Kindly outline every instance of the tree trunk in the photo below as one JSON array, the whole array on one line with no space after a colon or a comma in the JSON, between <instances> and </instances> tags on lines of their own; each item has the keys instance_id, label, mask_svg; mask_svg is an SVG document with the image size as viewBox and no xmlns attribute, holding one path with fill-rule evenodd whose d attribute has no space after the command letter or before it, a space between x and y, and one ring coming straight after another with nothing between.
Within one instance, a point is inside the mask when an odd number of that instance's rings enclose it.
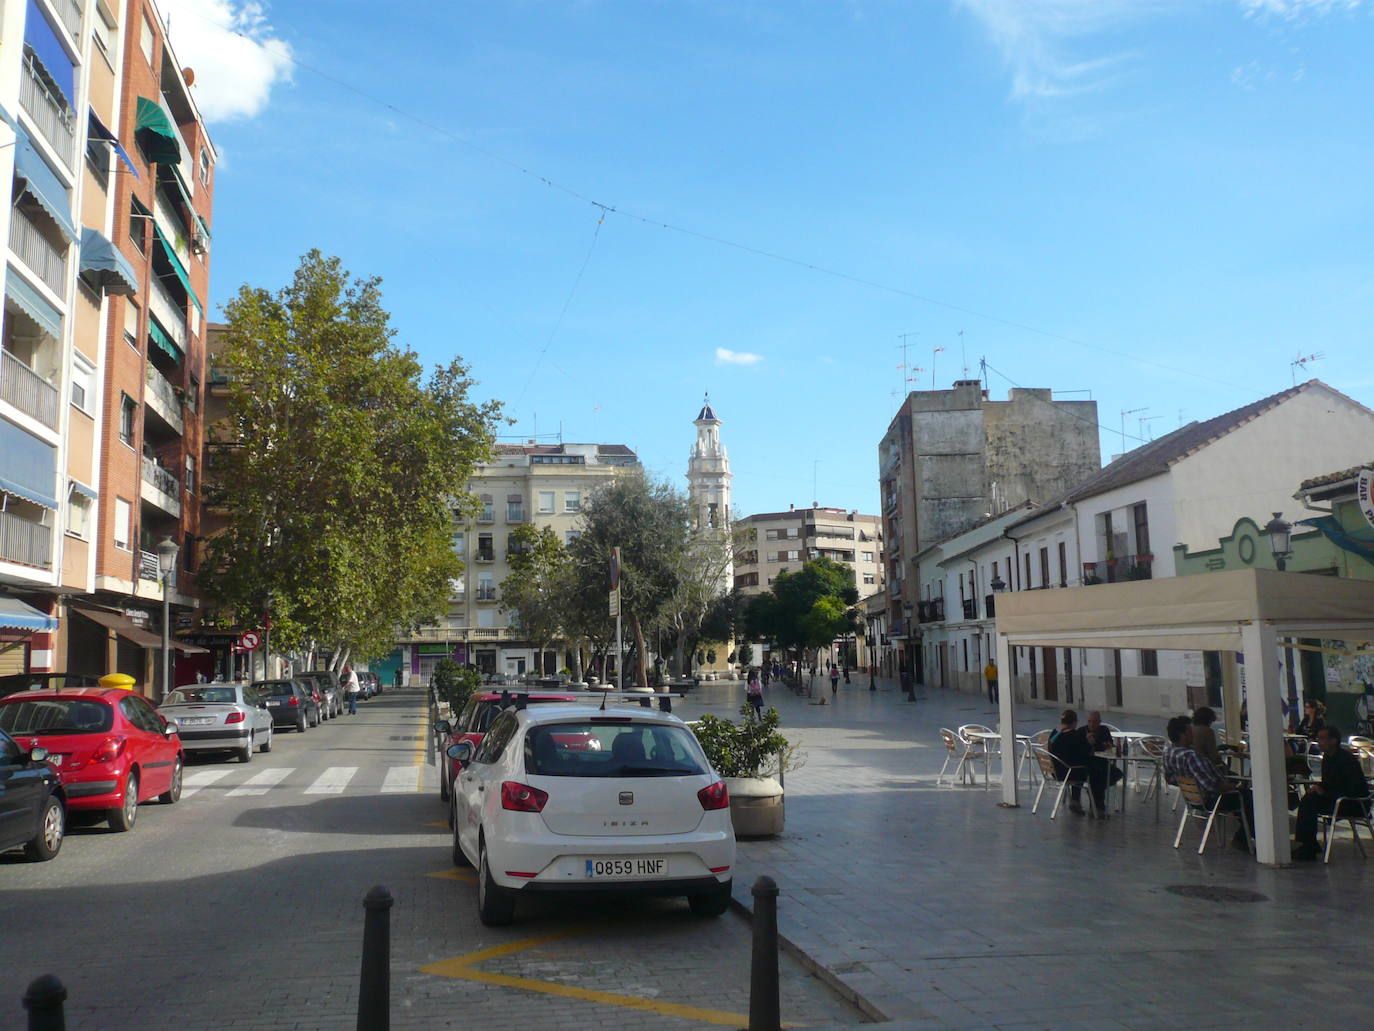
<instances>
[{"instance_id":1,"label":"tree trunk","mask_svg":"<svg viewBox=\"0 0 1374 1031\"><path fill-rule=\"evenodd\" d=\"M582 645L580 641L572 641L573 664L572 669L573 677L575 681L580 682L584 681L583 672Z\"/></svg>"},{"instance_id":2,"label":"tree trunk","mask_svg":"<svg viewBox=\"0 0 1374 1031\"><path fill-rule=\"evenodd\" d=\"M641 625L637 614L632 614L631 620L634 637L635 653L635 666L636 684L641 689L648 689L645 643Z\"/></svg>"}]
</instances>

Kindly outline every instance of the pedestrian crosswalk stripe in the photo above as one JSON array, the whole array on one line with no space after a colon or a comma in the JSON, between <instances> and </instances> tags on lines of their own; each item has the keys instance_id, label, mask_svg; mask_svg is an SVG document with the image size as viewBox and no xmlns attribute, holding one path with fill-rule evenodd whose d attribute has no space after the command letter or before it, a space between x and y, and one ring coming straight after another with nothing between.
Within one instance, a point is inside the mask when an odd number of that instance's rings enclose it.
<instances>
[{"instance_id":1,"label":"pedestrian crosswalk stripe","mask_svg":"<svg viewBox=\"0 0 1374 1031\"><path fill-rule=\"evenodd\" d=\"M358 771L358 767L330 767L323 773L304 791L304 795L318 795L341 794Z\"/></svg>"},{"instance_id":2,"label":"pedestrian crosswalk stripe","mask_svg":"<svg viewBox=\"0 0 1374 1031\"><path fill-rule=\"evenodd\" d=\"M414 792L418 790L420 768L416 766L407 766L405 767L393 767L388 771L381 788L382 793Z\"/></svg>"},{"instance_id":3,"label":"pedestrian crosswalk stripe","mask_svg":"<svg viewBox=\"0 0 1374 1031\"><path fill-rule=\"evenodd\" d=\"M211 785L228 775L231 771L227 769L218 769L214 770L198 770L184 775L182 797L190 797L203 788Z\"/></svg>"},{"instance_id":4,"label":"pedestrian crosswalk stripe","mask_svg":"<svg viewBox=\"0 0 1374 1031\"><path fill-rule=\"evenodd\" d=\"M294 772L294 768L275 768L264 770L254 776L242 785L228 792L227 797L258 796L265 794L272 788Z\"/></svg>"}]
</instances>

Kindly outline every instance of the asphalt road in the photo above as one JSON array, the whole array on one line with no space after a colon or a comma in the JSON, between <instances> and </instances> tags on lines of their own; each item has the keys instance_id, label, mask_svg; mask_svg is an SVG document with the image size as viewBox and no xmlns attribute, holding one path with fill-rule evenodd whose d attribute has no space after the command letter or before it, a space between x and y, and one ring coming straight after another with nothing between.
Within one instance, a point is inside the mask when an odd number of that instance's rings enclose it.
<instances>
[{"instance_id":1,"label":"asphalt road","mask_svg":"<svg viewBox=\"0 0 1374 1031\"><path fill-rule=\"evenodd\" d=\"M561 898L526 904L515 927L492 930L477 923L472 875L451 869L448 834L431 763L423 697L417 692L389 692L306 734L278 733L272 751L245 764L216 758L191 760L183 799L175 805L144 804L133 832L113 834L103 824L71 826L61 854L49 864L29 864L17 852L0 856L0 1028L23 1026L21 997L30 979L51 971L68 987L67 1026L84 1031L100 1029L350 1028L354 1026L363 923L362 898L374 884L392 892L392 1028L525 1027L667 1028L740 1027L748 1010L749 928L740 916L695 920L681 901L596 902ZM785 1020L812 1025L857 1022L855 1012L785 956L781 968Z\"/></svg>"}]
</instances>

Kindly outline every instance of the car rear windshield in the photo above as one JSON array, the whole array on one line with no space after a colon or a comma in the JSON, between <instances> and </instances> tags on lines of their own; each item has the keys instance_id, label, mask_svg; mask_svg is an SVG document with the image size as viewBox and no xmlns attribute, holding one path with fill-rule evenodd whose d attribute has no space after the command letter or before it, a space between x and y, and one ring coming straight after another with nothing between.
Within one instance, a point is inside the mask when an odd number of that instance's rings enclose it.
<instances>
[{"instance_id":1,"label":"car rear windshield","mask_svg":"<svg viewBox=\"0 0 1374 1031\"><path fill-rule=\"evenodd\" d=\"M626 723L611 724L587 721L539 725L529 728L524 741L525 770L530 775L562 777L632 777L693 776L709 773L709 767L695 738L684 728L668 724Z\"/></svg>"},{"instance_id":2,"label":"car rear windshield","mask_svg":"<svg viewBox=\"0 0 1374 1031\"><path fill-rule=\"evenodd\" d=\"M472 732L485 734L494 719L502 710L500 699L480 700L475 703L477 707L474 711L472 724L467 728L467 732ZM556 698L527 697L527 705L561 702L566 699Z\"/></svg>"},{"instance_id":3,"label":"car rear windshield","mask_svg":"<svg viewBox=\"0 0 1374 1031\"><path fill-rule=\"evenodd\" d=\"M175 690L168 695L163 704L167 705L190 704L231 704L237 702L235 688L219 686L217 687L191 688L183 688Z\"/></svg>"},{"instance_id":4,"label":"car rear windshield","mask_svg":"<svg viewBox=\"0 0 1374 1031\"><path fill-rule=\"evenodd\" d=\"M294 694L293 686L291 681L271 681L254 683L252 687L261 691L266 694L276 696L288 696Z\"/></svg>"},{"instance_id":5,"label":"car rear windshield","mask_svg":"<svg viewBox=\"0 0 1374 1031\"><path fill-rule=\"evenodd\" d=\"M103 702L84 699L46 698L23 698L0 703L0 728L12 735L106 733L112 728L113 716L111 707Z\"/></svg>"}]
</instances>

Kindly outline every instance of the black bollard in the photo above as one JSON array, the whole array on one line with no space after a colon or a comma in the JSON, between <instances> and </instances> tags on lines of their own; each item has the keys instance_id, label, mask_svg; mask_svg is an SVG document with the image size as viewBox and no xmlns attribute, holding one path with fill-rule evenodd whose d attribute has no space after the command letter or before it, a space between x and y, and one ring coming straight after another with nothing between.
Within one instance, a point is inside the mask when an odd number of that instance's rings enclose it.
<instances>
[{"instance_id":1,"label":"black bollard","mask_svg":"<svg viewBox=\"0 0 1374 1031\"><path fill-rule=\"evenodd\" d=\"M754 900L750 1006L748 1031L780 1031L777 913L778 887L772 878L765 875L758 878L751 889Z\"/></svg>"},{"instance_id":2,"label":"black bollard","mask_svg":"<svg viewBox=\"0 0 1374 1031\"><path fill-rule=\"evenodd\" d=\"M23 1004L28 1013L28 1031L66 1031L64 1005L68 992L56 976L46 973L30 983L23 998Z\"/></svg>"},{"instance_id":3,"label":"black bollard","mask_svg":"<svg viewBox=\"0 0 1374 1031\"><path fill-rule=\"evenodd\" d=\"M391 894L383 886L376 886L364 897L365 922L358 1004L357 1031L389 1031L389 983L390 961L389 936L389 911L393 903Z\"/></svg>"}]
</instances>

